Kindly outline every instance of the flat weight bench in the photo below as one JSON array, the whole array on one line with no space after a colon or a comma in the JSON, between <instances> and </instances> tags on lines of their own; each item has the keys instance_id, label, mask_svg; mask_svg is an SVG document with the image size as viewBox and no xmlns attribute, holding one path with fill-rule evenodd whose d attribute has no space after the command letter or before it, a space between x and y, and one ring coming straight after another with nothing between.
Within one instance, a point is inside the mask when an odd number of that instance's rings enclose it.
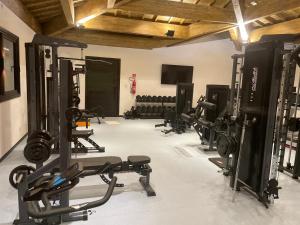
<instances>
[{"instance_id":1,"label":"flat weight bench","mask_svg":"<svg viewBox=\"0 0 300 225\"><path fill-rule=\"evenodd\" d=\"M105 152L105 147L102 147L100 146L89 137L94 134L93 130L74 130L76 129L72 130L72 142L74 143L74 147L72 148L72 152L75 153L80 153L97 152ZM92 147L88 147L83 144L80 140L81 139L82 139L86 141L92 145Z\"/></svg>"},{"instance_id":2,"label":"flat weight bench","mask_svg":"<svg viewBox=\"0 0 300 225\"><path fill-rule=\"evenodd\" d=\"M71 166L77 163L82 170L90 171L90 175L100 174L99 173L101 170L100 177L105 183L110 184L113 177L115 173L123 173L134 172L140 174L141 176L139 180L141 184L145 190L148 196L155 196L156 194L150 184L150 174L152 170L149 164L151 161L150 157L146 156L129 156L126 161L122 161L121 157L111 156L107 156L103 157L83 158L75 158L71 159ZM124 184L116 184L115 187L124 187ZM108 177L105 176L107 173Z\"/></svg>"}]
</instances>

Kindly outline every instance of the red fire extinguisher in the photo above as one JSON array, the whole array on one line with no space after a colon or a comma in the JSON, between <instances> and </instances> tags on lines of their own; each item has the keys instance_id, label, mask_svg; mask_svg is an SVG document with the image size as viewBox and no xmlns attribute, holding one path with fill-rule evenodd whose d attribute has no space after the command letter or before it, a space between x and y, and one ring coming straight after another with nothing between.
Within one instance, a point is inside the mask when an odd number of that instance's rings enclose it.
<instances>
[{"instance_id":1,"label":"red fire extinguisher","mask_svg":"<svg viewBox=\"0 0 300 225\"><path fill-rule=\"evenodd\" d=\"M134 96L136 93L136 87L137 83L136 82L136 74L132 74L132 75L129 79L131 83L131 92Z\"/></svg>"}]
</instances>

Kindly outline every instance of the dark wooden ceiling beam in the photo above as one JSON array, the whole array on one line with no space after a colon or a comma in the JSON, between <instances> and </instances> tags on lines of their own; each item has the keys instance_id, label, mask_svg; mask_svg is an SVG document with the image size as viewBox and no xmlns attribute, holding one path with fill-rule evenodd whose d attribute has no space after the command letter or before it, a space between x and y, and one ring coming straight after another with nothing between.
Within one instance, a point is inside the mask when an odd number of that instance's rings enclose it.
<instances>
[{"instance_id":1,"label":"dark wooden ceiling beam","mask_svg":"<svg viewBox=\"0 0 300 225\"><path fill-rule=\"evenodd\" d=\"M135 0L123 5L115 6L115 8L121 9L127 11L137 12L147 14L159 15L164 16L171 16L181 18L190 19L198 21L200 20L205 21L221 22L228 23L236 23L235 19L234 14L232 10L224 9L208 6L191 4L180 2L171 1L163 0Z\"/></svg>"},{"instance_id":2,"label":"dark wooden ceiling beam","mask_svg":"<svg viewBox=\"0 0 300 225\"><path fill-rule=\"evenodd\" d=\"M284 22L269 26L260 28L253 30L250 34L250 41L253 42L259 41L263 35L283 34L299 34L300 32L300 18L292 20L285 22Z\"/></svg>"},{"instance_id":3,"label":"dark wooden ceiling beam","mask_svg":"<svg viewBox=\"0 0 300 225\"><path fill-rule=\"evenodd\" d=\"M120 34L104 32L95 31L87 30L81 30L71 29L58 35L58 37L64 38L70 40L78 41L83 42L87 44L99 45L130 48L149 49L158 48L166 46L176 42L179 40L173 40L156 38L144 37L129 35Z\"/></svg>"},{"instance_id":4,"label":"dark wooden ceiling beam","mask_svg":"<svg viewBox=\"0 0 300 225\"><path fill-rule=\"evenodd\" d=\"M74 24L75 20L75 16L73 0L60 0L61 6L62 7L65 18L68 24L70 25Z\"/></svg>"},{"instance_id":5,"label":"dark wooden ceiling beam","mask_svg":"<svg viewBox=\"0 0 300 225\"><path fill-rule=\"evenodd\" d=\"M188 37L189 30L188 26L177 25L165 23L162 23L147 21L132 19L127 19L118 17L110 16L105 16L101 15L90 21L84 24L83 25L85 29L98 30L120 33L134 34L148 36L154 36L164 38L170 38L166 36L167 30L173 30L176 32L172 38L179 39L184 39Z\"/></svg>"},{"instance_id":6,"label":"dark wooden ceiling beam","mask_svg":"<svg viewBox=\"0 0 300 225\"><path fill-rule=\"evenodd\" d=\"M298 0L268 0L260 3L255 6L249 7L245 10L244 17L245 15L245 20L248 23L263 17L271 16L272 14L276 14L281 12L298 8L300 8L300 1Z\"/></svg>"}]
</instances>

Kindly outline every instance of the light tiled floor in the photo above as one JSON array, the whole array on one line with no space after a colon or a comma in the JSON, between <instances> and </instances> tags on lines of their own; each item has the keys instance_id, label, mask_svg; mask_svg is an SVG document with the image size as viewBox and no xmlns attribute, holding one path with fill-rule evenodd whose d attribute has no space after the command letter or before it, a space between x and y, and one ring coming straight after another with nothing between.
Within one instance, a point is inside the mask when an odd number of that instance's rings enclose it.
<instances>
[{"instance_id":1,"label":"light tiled floor","mask_svg":"<svg viewBox=\"0 0 300 225\"><path fill-rule=\"evenodd\" d=\"M166 135L162 134L159 129L154 129L154 124L161 121L153 120L124 120L120 118L110 118L106 120L117 120L120 124L116 125L102 124L92 124L95 131L93 139L106 147L106 153L93 153L88 156L114 155L121 156L124 160L128 155L141 154L149 155L152 159L151 165L153 169L151 182L157 193L156 197L148 198L139 183L137 174L119 174L119 181L126 184L126 188L116 188L114 194L108 203L101 207L94 209L88 221L71 223L73 224L136 225L239 225L296 225L300 223L300 183L285 175L280 175L280 184L283 188L280 192L280 197L270 209L264 208L256 199L243 192L238 194L235 202L232 202L232 191L228 185L228 179L223 176L215 166L207 158L218 154L214 153L205 153L199 147L199 140L197 134L192 131L181 135L172 134ZM24 140L9 156L5 161L0 164L0 203L0 225L11 224L17 215L17 193L8 183L9 172L16 166L22 164L28 164L21 153L25 143ZM87 201L96 196L104 193L107 186L103 184L98 177L90 177L81 181L80 185L73 190L71 194L74 201Z\"/></svg>"}]
</instances>

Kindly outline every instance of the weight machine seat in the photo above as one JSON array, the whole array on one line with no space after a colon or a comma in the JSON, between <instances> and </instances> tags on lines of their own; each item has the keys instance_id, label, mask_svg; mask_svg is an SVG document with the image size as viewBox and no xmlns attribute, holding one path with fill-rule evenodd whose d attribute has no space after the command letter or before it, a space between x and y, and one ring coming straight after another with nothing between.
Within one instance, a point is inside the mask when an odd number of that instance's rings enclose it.
<instances>
[{"instance_id":1,"label":"weight machine seat","mask_svg":"<svg viewBox=\"0 0 300 225\"><path fill-rule=\"evenodd\" d=\"M112 156L104 156L106 157L102 157L82 158L75 158L71 159L71 165L78 163L80 167L84 170L97 170L101 169L107 165L108 162L110 164L110 168L114 168L121 167L124 163L120 157ZM133 166L139 166L147 164L151 161L150 157L146 156L128 156L128 163Z\"/></svg>"},{"instance_id":2,"label":"weight machine seat","mask_svg":"<svg viewBox=\"0 0 300 225\"><path fill-rule=\"evenodd\" d=\"M204 119L199 119L198 121L198 125L199 124L207 128L212 128L214 125L215 124L211 122Z\"/></svg>"},{"instance_id":3,"label":"weight machine seat","mask_svg":"<svg viewBox=\"0 0 300 225\"><path fill-rule=\"evenodd\" d=\"M83 113L82 117L85 118L86 118L90 119L98 116L97 113L92 113L88 112L87 114L87 112L83 112Z\"/></svg>"},{"instance_id":4,"label":"weight machine seat","mask_svg":"<svg viewBox=\"0 0 300 225\"><path fill-rule=\"evenodd\" d=\"M190 122L188 123L193 122L193 115L189 115L185 113L183 113L182 112L181 117L185 122Z\"/></svg>"},{"instance_id":5,"label":"weight machine seat","mask_svg":"<svg viewBox=\"0 0 300 225\"><path fill-rule=\"evenodd\" d=\"M83 138L88 137L94 134L93 130L72 130L72 136L76 138Z\"/></svg>"},{"instance_id":6,"label":"weight machine seat","mask_svg":"<svg viewBox=\"0 0 300 225\"><path fill-rule=\"evenodd\" d=\"M114 168L122 165L122 159L119 157L111 156L107 156L105 157L101 157L83 158L75 158L71 159L71 165L78 163L80 167L84 170L96 170L101 169L109 163L111 168Z\"/></svg>"},{"instance_id":7,"label":"weight machine seat","mask_svg":"<svg viewBox=\"0 0 300 225\"><path fill-rule=\"evenodd\" d=\"M147 164L149 164L151 162L151 158L147 156L128 156L128 161L131 165L136 166Z\"/></svg>"}]
</instances>

